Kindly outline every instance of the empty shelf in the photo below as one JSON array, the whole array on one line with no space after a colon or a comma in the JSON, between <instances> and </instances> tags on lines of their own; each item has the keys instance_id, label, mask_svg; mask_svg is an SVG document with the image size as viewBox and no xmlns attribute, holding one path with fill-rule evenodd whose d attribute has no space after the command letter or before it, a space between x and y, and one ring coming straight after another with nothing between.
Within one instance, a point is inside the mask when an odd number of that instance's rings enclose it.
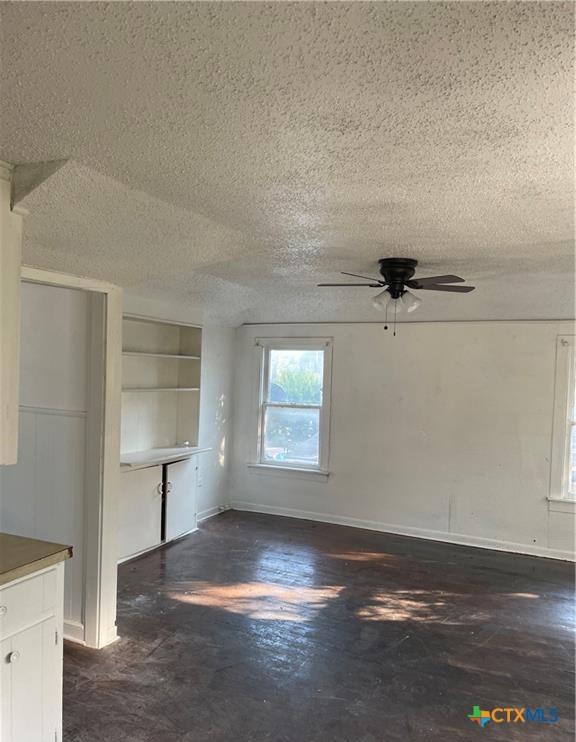
<instances>
[{"instance_id":1,"label":"empty shelf","mask_svg":"<svg viewBox=\"0 0 576 742\"><path fill-rule=\"evenodd\" d=\"M124 392L185 392L200 391L199 387L126 387L121 390Z\"/></svg>"},{"instance_id":2,"label":"empty shelf","mask_svg":"<svg viewBox=\"0 0 576 742\"><path fill-rule=\"evenodd\" d=\"M127 468L142 468L172 461L181 460L203 452L211 451L209 447L187 446L178 446L169 448L158 448L121 454L121 466Z\"/></svg>"},{"instance_id":3,"label":"empty shelf","mask_svg":"<svg viewBox=\"0 0 576 742\"><path fill-rule=\"evenodd\" d=\"M149 357L164 358L182 360L200 360L201 357L198 355L192 355L174 354L138 351L122 351L123 355L129 356L142 357Z\"/></svg>"}]
</instances>

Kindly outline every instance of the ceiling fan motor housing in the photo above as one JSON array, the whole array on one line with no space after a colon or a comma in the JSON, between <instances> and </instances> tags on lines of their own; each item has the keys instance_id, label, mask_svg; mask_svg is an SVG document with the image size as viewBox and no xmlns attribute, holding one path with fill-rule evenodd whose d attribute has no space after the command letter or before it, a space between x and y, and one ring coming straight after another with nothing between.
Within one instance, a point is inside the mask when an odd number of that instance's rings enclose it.
<instances>
[{"instance_id":1,"label":"ceiling fan motor housing","mask_svg":"<svg viewBox=\"0 0 576 742\"><path fill-rule=\"evenodd\" d=\"M389 286L388 291L394 299L400 298L405 291L404 284L414 276L418 261L414 259L404 258L387 258L379 260L379 270L384 279Z\"/></svg>"}]
</instances>

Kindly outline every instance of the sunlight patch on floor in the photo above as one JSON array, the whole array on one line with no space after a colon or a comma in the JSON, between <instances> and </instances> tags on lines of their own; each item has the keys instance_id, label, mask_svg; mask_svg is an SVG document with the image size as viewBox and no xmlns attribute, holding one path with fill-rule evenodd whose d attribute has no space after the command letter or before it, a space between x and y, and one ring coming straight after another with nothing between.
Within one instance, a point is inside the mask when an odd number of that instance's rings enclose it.
<instances>
[{"instance_id":1,"label":"sunlight patch on floor","mask_svg":"<svg viewBox=\"0 0 576 742\"><path fill-rule=\"evenodd\" d=\"M376 562L387 562L391 563L405 560L395 555L379 552L355 551L346 551L348 552L329 553L327 556L345 561Z\"/></svg>"},{"instance_id":2,"label":"sunlight patch on floor","mask_svg":"<svg viewBox=\"0 0 576 742\"><path fill-rule=\"evenodd\" d=\"M456 593L448 591L432 591L417 589L413 590L398 590L383 592L371 596L364 606L356 610L356 616L362 620L381 621L437 622L447 625L459 625L482 622L490 619L490 611L470 610L465 593ZM538 595L531 593L506 593L495 597L530 599L538 599Z\"/></svg>"},{"instance_id":3,"label":"sunlight patch on floor","mask_svg":"<svg viewBox=\"0 0 576 742\"><path fill-rule=\"evenodd\" d=\"M337 586L315 587L299 586L295 587L261 582L251 582L222 585L205 582L198 582L184 592L172 592L168 594L171 599L188 604L219 609L261 620L275 620L300 622L309 620L319 611L327 606L330 601L338 597L342 587Z\"/></svg>"}]
</instances>

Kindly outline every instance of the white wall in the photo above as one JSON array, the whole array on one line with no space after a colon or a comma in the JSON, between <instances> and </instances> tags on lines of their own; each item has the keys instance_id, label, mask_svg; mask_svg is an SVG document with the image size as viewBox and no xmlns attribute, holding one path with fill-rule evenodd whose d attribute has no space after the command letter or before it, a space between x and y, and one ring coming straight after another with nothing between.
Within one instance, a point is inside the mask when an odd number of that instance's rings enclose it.
<instances>
[{"instance_id":1,"label":"white wall","mask_svg":"<svg viewBox=\"0 0 576 742\"><path fill-rule=\"evenodd\" d=\"M17 465L1 468L2 489L0 500L0 530L36 538L73 545L74 557L66 565L64 617L67 635L82 640L84 620L84 512L86 427L88 396L88 365L90 356L89 307L89 293L37 284L24 283L22 287L19 457Z\"/></svg>"},{"instance_id":2,"label":"white wall","mask_svg":"<svg viewBox=\"0 0 576 742\"><path fill-rule=\"evenodd\" d=\"M400 325L396 338L380 324L263 325L241 327L237 333L233 450L230 477L230 503L236 508L303 517L449 541L571 559L574 548L574 518L571 513L548 511L556 335L574 333L573 322L540 322L418 323ZM327 482L313 475L277 474L247 468L255 432L256 375L254 338L261 336L334 337L330 472Z\"/></svg>"},{"instance_id":3,"label":"white wall","mask_svg":"<svg viewBox=\"0 0 576 742\"><path fill-rule=\"evenodd\" d=\"M202 463L199 471L198 512L200 519L216 512L227 500L227 492L230 450L232 403L234 364L234 348L235 334L232 328L205 326L203 331L201 381L199 437L200 445L211 447L211 452L202 455Z\"/></svg>"},{"instance_id":4,"label":"white wall","mask_svg":"<svg viewBox=\"0 0 576 742\"><path fill-rule=\"evenodd\" d=\"M234 366L233 357L235 334L232 328L204 325L202 334L200 416L198 445L202 447L210 447L211 451L200 455L198 499L198 518L202 519L216 513L227 500L227 482L229 462L229 444L231 432L231 407ZM203 316L201 311L175 305L126 292L124 298L124 312L133 314L193 324L203 325Z\"/></svg>"}]
</instances>

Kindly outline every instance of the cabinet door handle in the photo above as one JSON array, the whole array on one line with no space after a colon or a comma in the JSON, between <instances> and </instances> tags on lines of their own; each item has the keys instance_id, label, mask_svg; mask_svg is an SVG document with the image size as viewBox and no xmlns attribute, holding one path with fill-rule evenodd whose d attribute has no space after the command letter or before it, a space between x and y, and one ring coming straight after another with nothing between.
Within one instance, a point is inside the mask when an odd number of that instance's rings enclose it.
<instances>
[{"instance_id":1,"label":"cabinet door handle","mask_svg":"<svg viewBox=\"0 0 576 742\"><path fill-rule=\"evenodd\" d=\"M166 490L167 492L168 493L172 491L172 484L171 482L167 482Z\"/></svg>"},{"instance_id":2,"label":"cabinet door handle","mask_svg":"<svg viewBox=\"0 0 576 742\"><path fill-rule=\"evenodd\" d=\"M17 663L20 658L20 653L17 651L13 651L8 655L7 659L10 664Z\"/></svg>"},{"instance_id":3,"label":"cabinet door handle","mask_svg":"<svg viewBox=\"0 0 576 742\"><path fill-rule=\"evenodd\" d=\"M162 495L163 493L163 484L161 483L160 482L157 486L157 491L159 495Z\"/></svg>"},{"instance_id":4,"label":"cabinet door handle","mask_svg":"<svg viewBox=\"0 0 576 742\"><path fill-rule=\"evenodd\" d=\"M8 610L7 606L1 605L0 608L0 616L6 615L8 611Z\"/></svg>"}]
</instances>

